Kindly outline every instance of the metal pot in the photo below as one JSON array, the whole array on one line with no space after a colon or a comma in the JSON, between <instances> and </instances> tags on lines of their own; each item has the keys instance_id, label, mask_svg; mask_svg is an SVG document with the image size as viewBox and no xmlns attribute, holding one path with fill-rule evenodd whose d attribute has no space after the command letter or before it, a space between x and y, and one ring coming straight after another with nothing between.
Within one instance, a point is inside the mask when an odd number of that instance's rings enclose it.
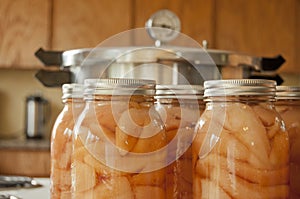
<instances>
[{"instance_id":1,"label":"metal pot","mask_svg":"<svg viewBox=\"0 0 300 199\"><path fill-rule=\"evenodd\" d=\"M36 56L47 66L58 65L60 70L65 75L64 78L54 78L48 75L53 73L55 77L56 72L44 70L39 71L36 76L45 86L59 86L63 83L68 83L73 82L82 83L85 78L117 78L121 77L134 78L154 79L159 84L202 84L204 80L219 79L228 79L233 78L237 79L246 78L250 78L255 73L257 78L257 72L263 78L267 78L277 70L285 61L282 56L268 57L256 57L236 52L229 51L208 49L204 41L203 48L193 40L180 33L180 22L177 16L173 13L167 10L161 10L153 15L146 23L146 28L126 32L121 35L117 35L118 39L112 38L113 42L99 46L95 48L69 50L61 52L55 51L45 51L41 48L36 52ZM132 38L127 46L116 46L116 44L123 43L128 38Z\"/></svg>"},{"instance_id":2,"label":"metal pot","mask_svg":"<svg viewBox=\"0 0 300 199\"><path fill-rule=\"evenodd\" d=\"M49 104L48 100L47 100L41 96L37 95L31 95L26 98L25 126L25 130L26 138L43 138L46 132L47 121L49 117L50 112Z\"/></svg>"}]
</instances>

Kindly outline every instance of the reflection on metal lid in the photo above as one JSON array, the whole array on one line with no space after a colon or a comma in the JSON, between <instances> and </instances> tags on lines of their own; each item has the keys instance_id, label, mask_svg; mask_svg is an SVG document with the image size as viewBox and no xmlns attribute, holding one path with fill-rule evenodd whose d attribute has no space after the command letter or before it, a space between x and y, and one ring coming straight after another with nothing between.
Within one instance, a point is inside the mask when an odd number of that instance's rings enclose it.
<instances>
[{"instance_id":1,"label":"reflection on metal lid","mask_svg":"<svg viewBox=\"0 0 300 199\"><path fill-rule=\"evenodd\" d=\"M194 97L198 99L202 99L203 97L204 90L203 86L199 85L156 85L156 94L155 98L159 99L160 98L171 98L182 99Z\"/></svg>"},{"instance_id":2,"label":"reflection on metal lid","mask_svg":"<svg viewBox=\"0 0 300 199\"><path fill-rule=\"evenodd\" d=\"M300 99L300 87L298 86L277 86L276 89L276 99Z\"/></svg>"},{"instance_id":3,"label":"reflection on metal lid","mask_svg":"<svg viewBox=\"0 0 300 199\"><path fill-rule=\"evenodd\" d=\"M107 79L86 79L84 82L84 88L85 86L84 92L85 98L90 98L92 94L93 95L154 95L155 93L155 81L153 80L136 79L118 78L109 78Z\"/></svg>"},{"instance_id":4,"label":"reflection on metal lid","mask_svg":"<svg viewBox=\"0 0 300 199\"><path fill-rule=\"evenodd\" d=\"M73 98L83 98L83 85L81 84L71 83L73 84L65 84L62 86L62 90L63 94L62 99Z\"/></svg>"},{"instance_id":5,"label":"reflection on metal lid","mask_svg":"<svg viewBox=\"0 0 300 199\"><path fill-rule=\"evenodd\" d=\"M256 79L233 79L229 80L215 80L205 81L204 84L205 91L204 93L204 97L223 96L243 96L247 95L262 96L275 96L276 84L276 82L272 80Z\"/></svg>"}]
</instances>

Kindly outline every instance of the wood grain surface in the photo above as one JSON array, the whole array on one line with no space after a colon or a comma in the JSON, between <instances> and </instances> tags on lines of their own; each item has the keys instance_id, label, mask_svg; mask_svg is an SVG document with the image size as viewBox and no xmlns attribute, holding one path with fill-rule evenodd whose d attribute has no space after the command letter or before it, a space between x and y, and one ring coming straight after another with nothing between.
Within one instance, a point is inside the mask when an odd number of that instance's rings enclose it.
<instances>
[{"instance_id":1,"label":"wood grain surface","mask_svg":"<svg viewBox=\"0 0 300 199\"><path fill-rule=\"evenodd\" d=\"M54 0L53 9L53 29L52 48L58 50L62 50L78 48L96 47L98 45L103 41L113 35L127 30L131 28L132 14L130 0L75 0Z\"/></svg>"},{"instance_id":2,"label":"wood grain surface","mask_svg":"<svg viewBox=\"0 0 300 199\"><path fill-rule=\"evenodd\" d=\"M1 149L0 152L0 158L1 162L0 167L0 175L22 175L36 177L49 177L50 175L50 151L48 150L41 150L37 151L33 150L23 150Z\"/></svg>"},{"instance_id":3,"label":"wood grain surface","mask_svg":"<svg viewBox=\"0 0 300 199\"><path fill-rule=\"evenodd\" d=\"M50 0L1 0L0 5L0 63L1 67L26 68L36 68L42 66L42 65L34 55L35 51L40 47L49 48L50 24Z\"/></svg>"},{"instance_id":4,"label":"wood grain surface","mask_svg":"<svg viewBox=\"0 0 300 199\"><path fill-rule=\"evenodd\" d=\"M300 0L270 0L266 1L256 0L247 1L239 0L147 0L45 0L1 0L0 7L0 67L32 68L41 64L33 55L37 48L42 47L46 49L63 50L92 47L99 45L107 45L120 46L129 44L132 38L112 39L116 34L135 28L142 28L151 15L162 9L168 9L174 12L181 20L181 31L201 45L203 40L207 40L210 48L225 50L231 50L259 56L275 56L281 53L286 59L286 63L280 68L280 72L292 73L296 72L300 73L300 68L298 64L300 60L300 13Z\"/></svg>"},{"instance_id":5,"label":"wood grain surface","mask_svg":"<svg viewBox=\"0 0 300 199\"><path fill-rule=\"evenodd\" d=\"M296 0L296 30L294 34L295 34L296 41L296 45L294 50L295 54L294 53L295 58L295 62L292 70L291 71L299 73L299 82L300 80L300 49L300 0Z\"/></svg>"},{"instance_id":6,"label":"wood grain surface","mask_svg":"<svg viewBox=\"0 0 300 199\"><path fill-rule=\"evenodd\" d=\"M220 49L225 49L243 52L260 56L275 56L281 53L286 58L286 62L280 69L280 71L291 72L300 72L295 60L297 52L295 51L296 39L296 29L296 11L295 6L297 0L288 0L284 1L280 0L270 0L266 1L256 0L247 1L235 0L220 0L216 2L216 26L215 30L216 36L216 47Z\"/></svg>"}]
</instances>

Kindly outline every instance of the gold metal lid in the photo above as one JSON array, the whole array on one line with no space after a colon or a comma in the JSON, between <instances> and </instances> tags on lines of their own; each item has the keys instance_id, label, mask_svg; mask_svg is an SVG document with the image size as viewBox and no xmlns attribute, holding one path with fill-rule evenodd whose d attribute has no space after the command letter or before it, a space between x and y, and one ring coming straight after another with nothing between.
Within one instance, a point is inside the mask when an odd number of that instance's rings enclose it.
<instances>
[{"instance_id":1,"label":"gold metal lid","mask_svg":"<svg viewBox=\"0 0 300 199\"><path fill-rule=\"evenodd\" d=\"M272 96L270 97L275 96L276 86L276 81L271 80L257 79L231 79L227 80L213 80L205 81L204 84L204 97L225 96Z\"/></svg>"},{"instance_id":2,"label":"gold metal lid","mask_svg":"<svg viewBox=\"0 0 300 199\"><path fill-rule=\"evenodd\" d=\"M200 85L191 85L188 84L184 85L156 85L156 92L155 97L156 99L169 98L188 99L192 98L203 99L204 88Z\"/></svg>"},{"instance_id":3,"label":"gold metal lid","mask_svg":"<svg viewBox=\"0 0 300 199\"><path fill-rule=\"evenodd\" d=\"M300 99L300 86L277 86L276 89L276 98L277 100L286 99Z\"/></svg>"},{"instance_id":4,"label":"gold metal lid","mask_svg":"<svg viewBox=\"0 0 300 199\"><path fill-rule=\"evenodd\" d=\"M155 80L134 79L120 78L109 78L107 79L86 79L84 82L84 94L85 96L92 95L154 95L155 93Z\"/></svg>"},{"instance_id":5,"label":"gold metal lid","mask_svg":"<svg viewBox=\"0 0 300 199\"><path fill-rule=\"evenodd\" d=\"M73 83L71 84L63 84L62 89L62 94L63 92L62 99L65 100L63 99L74 98L83 98L83 92L84 88L82 84Z\"/></svg>"}]
</instances>

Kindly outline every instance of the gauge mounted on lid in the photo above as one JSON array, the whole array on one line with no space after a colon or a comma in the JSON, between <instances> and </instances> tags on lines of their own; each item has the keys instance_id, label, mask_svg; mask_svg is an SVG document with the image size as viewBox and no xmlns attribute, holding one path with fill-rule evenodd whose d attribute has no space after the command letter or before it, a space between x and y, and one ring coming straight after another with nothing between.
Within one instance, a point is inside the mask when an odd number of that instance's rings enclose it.
<instances>
[{"instance_id":1,"label":"gauge mounted on lid","mask_svg":"<svg viewBox=\"0 0 300 199\"><path fill-rule=\"evenodd\" d=\"M163 43L165 43L175 39L178 35L180 33L181 25L180 21L177 15L174 13L168 10L164 9L157 12L152 15L148 20L145 25L146 28L151 38L155 40L155 46L159 46Z\"/></svg>"}]
</instances>

